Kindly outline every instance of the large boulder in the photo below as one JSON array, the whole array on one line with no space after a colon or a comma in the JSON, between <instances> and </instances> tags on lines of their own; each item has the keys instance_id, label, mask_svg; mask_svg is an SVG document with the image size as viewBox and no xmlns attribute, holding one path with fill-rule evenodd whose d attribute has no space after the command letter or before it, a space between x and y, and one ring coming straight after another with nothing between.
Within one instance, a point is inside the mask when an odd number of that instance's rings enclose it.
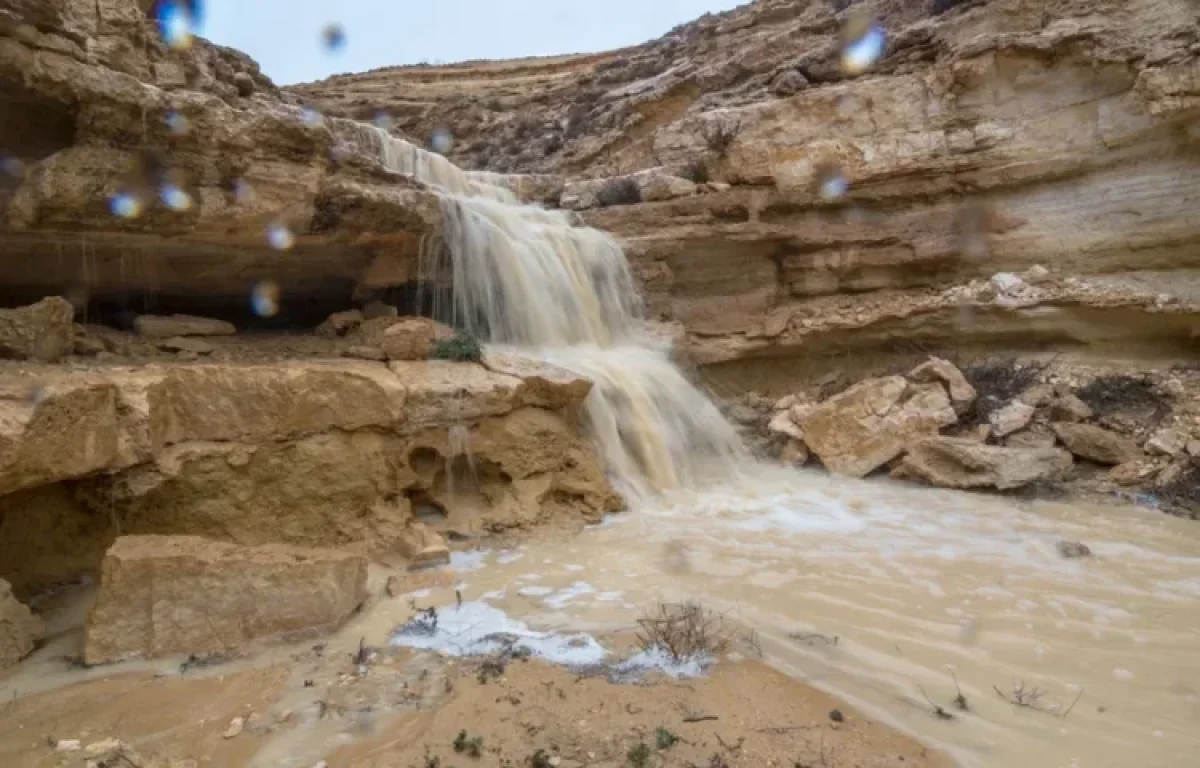
<instances>
[{"instance_id":1,"label":"large boulder","mask_svg":"<svg viewBox=\"0 0 1200 768\"><path fill-rule=\"evenodd\" d=\"M84 660L90 664L177 654L204 656L239 654L254 641L281 641L330 631L341 625L366 598L367 562L365 556L329 550L304 549L281 545L244 547L188 536L130 536L117 539L103 561L98 595L85 627Z\"/></svg>"},{"instance_id":2,"label":"large boulder","mask_svg":"<svg viewBox=\"0 0 1200 768\"><path fill-rule=\"evenodd\" d=\"M1041 480L1055 478L1071 467L1072 459L1070 453L1051 446L1023 447L1006 447L988 445L966 438L936 436L921 440L910 445L905 456L894 472L895 477L919 479L939 487L962 489L978 488L1015 489Z\"/></svg>"},{"instance_id":3,"label":"large boulder","mask_svg":"<svg viewBox=\"0 0 1200 768\"><path fill-rule=\"evenodd\" d=\"M0 578L0 671L15 664L31 652L42 633L43 627L41 620L32 614L28 608L13 596L10 583Z\"/></svg>"},{"instance_id":4,"label":"large boulder","mask_svg":"<svg viewBox=\"0 0 1200 768\"><path fill-rule=\"evenodd\" d=\"M1097 426L1077 423L1057 422L1051 425L1058 438L1072 453L1081 458L1101 464L1118 465L1142 458L1143 453L1136 441L1112 431Z\"/></svg>"},{"instance_id":5,"label":"large boulder","mask_svg":"<svg viewBox=\"0 0 1200 768\"><path fill-rule=\"evenodd\" d=\"M15 359L27 359L45 362L55 362L74 350L74 310L71 304L61 297L48 297L34 304L14 309L0 309L0 357Z\"/></svg>"},{"instance_id":6,"label":"large boulder","mask_svg":"<svg viewBox=\"0 0 1200 768\"><path fill-rule=\"evenodd\" d=\"M902 375L865 380L820 404L806 415L801 425L807 445L830 471L840 474L862 477L901 454L905 446L920 438L937 434L940 428L955 423L957 418L945 389L940 385L911 384Z\"/></svg>"}]
</instances>

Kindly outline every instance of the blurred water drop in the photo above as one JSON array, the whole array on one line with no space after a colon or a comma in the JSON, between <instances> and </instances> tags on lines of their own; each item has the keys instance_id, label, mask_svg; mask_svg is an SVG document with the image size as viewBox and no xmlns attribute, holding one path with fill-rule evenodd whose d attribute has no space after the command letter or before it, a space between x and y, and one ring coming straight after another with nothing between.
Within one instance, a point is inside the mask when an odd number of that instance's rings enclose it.
<instances>
[{"instance_id":1,"label":"blurred water drop","mask_svg":"<svg viewBox=\"0 0 1200 768\"><path fill-rule=\"evenodd\" d=\"M19 179L23 178L24 174L24 164L19 158L9 155L2 155L0 158L0 172L8 176Z\"/></svg>"},{"instance_id":2,"label":"blurred water drop","mask_svg":"<svg viewBox=\"0 0 1200 768\"><path fill-rule=\"evenodd\" d=\"M964 258L976 261L986 259L990 251L988 233L988 214L986 209L979 205L972 204L962 207L956 215L955 228L960 252Z\"/></svg>"},{"instance_id":3,"label":"blurred water drop","mask_svg":"<svg viewBox=\"0 0 1200 768\"><path fill-rule=\"evenodd\" d=\"M375 113L372 123L381 130L390 131L394 124L394 120L391 114L384 110L380 110Z\"/></svg>"},{"instance_id":4,"label":"blurred water drop","mask_svg":"<svg viewBox=\"0 0 1200 768\"><path fill-rule=\"evenodd\" d=\"M882 27L868 16L856 16L847 21L842 34L842 45L841 62L843 70L850 74L859 74L868 70L880 59L886 46L886 36Z\"/></svg>"},{"instance_id":5,"label":"blurred water drop","mask_svg":"<svg viewBox=\"0 0 1200 768\"><path fill-rule=\"evenodd\" d=\"M186 117L177 111L173 110L168 113L165 123L172 134L177 135L186 135L190 129L190 123Z\"/></svg>"},{"instance_id":6,"label":"blurred water drop","mask_svg":"<svg viewBox=\"0 0 1200 768\"><path fill-rule=\"evenodd\" d=\"M37 384L32 387L29 392L28 398L31 404L37 405L47 399L50 393L48 386L41 384Z\"/></svg>"},{"instance_id":7,"label":"blurred water drop","mask_svg":"<svg viewBox=\"0 0 1200 768\"><path fill-rule=\"evenodd\" d=\"M334 23L329 23L322 31L322 40L325 47L332 52L340 52L346 46L346 36L344 28L340 24Z\"/></svg>"},{"instance_id":8,"label":"blurred water drop","mask_svg":"<svg viewBox=\"0 0 1200 768\"><path fill-rule=\"evenodd\" d=\"M143 202L139 196L131 192L126 191L122 191L115 194L109 198L109 207L112 214L121 218L130 219L138 217L142 212L144 208Z\"/></svg>"},{"instance_id":9,"label":"blurred water drop","mask_svg":"<svg viewBox=\"0 0 1200 768\"><path fill-rule=\"evenodd\" d=\"M182 50L190 47L195 33L201 24L203 5L202 0L157 0L154 7L154 14L160 35L169 47L176 50Z\"/></svg>"},{"instance_id":10,"label":"blurred water drop","mask_svg":"<svg viewBox=\"0 0 1200 768\"><path fill-rule=\"evenodd\" d=\"M819 195L827 201L838 200L845 196L848 190L849 182L841 168L835 165L827 165L818 168L816 177Z\"/></svg>"},{"instance_id":11,"label":"blurred water drop","mask_svg":"<svg viewBox=\"0 0 1200 768\"><path fill-rule=\"evenodd\" d=\"M267 231L267 240L270 246L277 250L287 250L294 246L295 239L294 235L286 225L280 222L275 222L268 226Z\"/></svg>"},{"instance_id":12,"label":"blurred water drop","mask_svg":"<svg viewBox=\"0 0 1200 768\"><path fill-rule=\"evenodd\" d=\"M454 143L454 139L452 135L448 130L439 128L434 131L430 140L430 144L434 151L440 154L448 154L452 148Z\"/></svg>"},{"instance_id":13,"label":"blurred water drop","mask_svg":"<svg viewBox=\"0 0 1200 768\"><path fill-rule=\"evenodd\" d=\"M77 312L81 312L86 309L89 301L90 293L88 285L80 283L76 283L69 286L64 293L64 297L73 307Z\"/></svg>"},{"instance_id":14,"label":"blurred water drop","mask_svg":"<svg viewBox=\"0 0 1200 768\"><path fill-rule=\"evenodd\" d=\"M176 211L185 211L191 208L192 204L192 199L190 195L178 186L170 183L166 183L160 189L160 198L165 205L169 208Z\"/></svg>"},{"instance_id":15,"label":"blurred water drop","mask_svg":"<svg viewBox=\"0 0 1200 768\"><path fill-rule=\"evenodd\" d=\"M251 306L256 315L263 317L272 317L279 312L280 289L277 284L269 280L265 280L255 284L251 292Z\"/></svg>"},{"instance_id":16,"label":"blurred water drop","mask_svg":"<svg viewBox=\"0 0 1200 768\"><path fill-rule=\"evenodd\" d=\"M301 121L307 126L312 127L316 127L322 124L323 118L319 111L310 106L304 106L301 110Z\"/></svg>"},{"instance_id":17,"label":"blurred water drop","mask_svg":"<svg viewBox=\"0 0 1200 768\"><path fill-rule=\"evenodd\" d=\"M962 304L957 309L955 319L956 324L960 330L970 330L974 328L977 322L976 308L966 304Z\"/></svg>"},{"instance_id":18,"label":"blurred water drop","mask_svg":"<svg viewBox=\"0 0 1200 768\"><path fill-rule=\"evenodd\" d=\"M255 194L251 185L243 179L237 179L233 184L233 193L236 202L240 204L248 204L254 200Z\"/></svg>"}]
</instances>

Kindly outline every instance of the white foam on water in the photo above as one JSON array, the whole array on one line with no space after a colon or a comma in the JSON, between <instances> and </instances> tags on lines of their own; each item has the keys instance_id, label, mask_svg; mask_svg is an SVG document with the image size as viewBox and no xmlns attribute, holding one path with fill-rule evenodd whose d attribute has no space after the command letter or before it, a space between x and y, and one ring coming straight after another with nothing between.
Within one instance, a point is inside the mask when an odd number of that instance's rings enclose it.
<instances>
[{"instance_id":1,"label":"white foam on water","mask_svg":"<svg viewBox=\"0 0 1200 768\"><path fill-rule=\"evenodd\" d=\"M501 551L496 559L497 563L501 565L507 565L519 561L525 557L525 553L516 551Z\"/></svg>"},{"instance_id":2,"label":"white foam on water","mask_svg":"<svg viewBox=\"0 0 1200 768\"><path fill-rule=\"evenodd\" d=\"M518 589L517 593L522 596L531 597L543 597L551 594L555 591L552 587L536 586L526 586Z\"/></svg>"},{"instance_id":3,"label":"white foam on water","mask_svg":"<svg viewBox=\"0 0 1200 768\"><path fill-rule=\"evenodd\" d=\"M548 606L554 609L562 609L577 598L588 594L592 594L596 592L595 588L585 582L577 581L570 586L555 592L545 598L543 602Z\"/></svg>"},{"instance_id":4,"label":"white foam on water","mask_svg":"<svg viewBox=\"0 0 1200 768\"><path fill-rule=\"evenodd\" d=\"M704 675L706 671L715 661L709 656L701 655L681 660L675 659L663 649L656 647L645 651L642 651L615 665L615 670L617 678L632 677L641 677L652 671L658 671L677 679L696 678Z\"/></svg>"},{"instance_id":5,"label":"white foam on water","mask_svg":"<svg viewBox=\"0 0 1200 768\"><path fill-rule=\"evenodd\" d=\"M480 550L462 551L452 551L450 557L450 566L454 571L463 572L478 570L485 565L491 550L481 549Z\"/></svg>"},{"instance_id":6,"label":"white foam on water","mask_svg":"<svg viewBox=\"0 0 1200 768\"><path fill-rule=\"evenodd\" d=\"M585 633L558 634L533 631L524 623L511 618L501 610L480 601L469 601L455 607L448 607L438 612L436 631L427 634L423 632L398 630L391 638L392 645L435 651L448 656L462 657L494 654L511 645L528 648L532 655L550 662L570 666L586 666L601 663L607 656L607 652L593 636Z\"/></svg>"}]
</instances>

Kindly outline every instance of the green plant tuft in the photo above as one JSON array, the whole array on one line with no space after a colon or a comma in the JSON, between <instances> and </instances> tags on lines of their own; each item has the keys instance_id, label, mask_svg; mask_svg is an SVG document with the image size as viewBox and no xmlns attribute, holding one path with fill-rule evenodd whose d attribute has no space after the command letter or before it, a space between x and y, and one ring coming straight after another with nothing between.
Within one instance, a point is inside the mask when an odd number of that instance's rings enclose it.
<instances>
[{"instance_id":1,"label":"green plant tuft","mask_svg":"<svg viewBox=\"0 0 1200 768\"><path fill-rule=\"evenodd\" d=\"M434 344L430 354L430 358L463 362L480 362L482 355L482 346L478 340L465 331L458 331L454 337L437 341Z\"/></svg>"}]
</instances>

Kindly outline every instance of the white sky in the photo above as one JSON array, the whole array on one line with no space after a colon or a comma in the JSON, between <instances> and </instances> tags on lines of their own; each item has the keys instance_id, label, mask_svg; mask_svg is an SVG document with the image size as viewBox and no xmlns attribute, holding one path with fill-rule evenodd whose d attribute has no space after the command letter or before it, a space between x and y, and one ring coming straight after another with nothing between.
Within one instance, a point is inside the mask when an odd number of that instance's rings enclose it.
<instances>
[{"instance_id":1,"label":"white sky","mask_svg":"<svg viewBox=\"0 0 1200 768\"><path fill-rule=\"evenodd\" d=\"M311 81L339 73L364 71L384 66L439 61L444 62L600 51L645 42L705 13L729 10L745 0L443 0L206 0L204 23L198 33L218 43L240 49L257 60L266 74L281 85ZM344 49L330 52L321 41L321 31L333 21L341 25L347 37Z\"/></svg>"}]
</instances>

